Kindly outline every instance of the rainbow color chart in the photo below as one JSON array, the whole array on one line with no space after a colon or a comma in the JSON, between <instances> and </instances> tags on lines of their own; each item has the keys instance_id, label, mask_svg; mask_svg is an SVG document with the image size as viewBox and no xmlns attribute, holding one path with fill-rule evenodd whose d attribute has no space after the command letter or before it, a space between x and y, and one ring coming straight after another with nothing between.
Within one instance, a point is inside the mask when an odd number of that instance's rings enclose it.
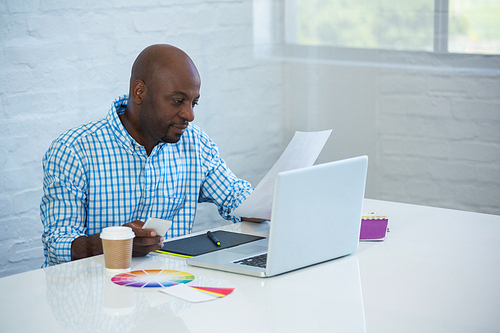
<instances>
[{"instance_id":1,"label":"rainbow color chart","mask_svg":"<svg viewBox=\"0 0 500 333\"><path fill-rule=\"evenodd\" d=\"M174 270L138 270L119 274L111 278L111 281L118 285L141 288L159 288L168 287L183 283L183 284L191 282L195 278L192 274L185 272Z\"/></svg>"},{"instance_id":2,"label":"rainbow color chart","mask_svg":"<svg viewBox=\"0 0 500 333\"><path fill-rule=\"evenodd\" d=\"M235 288L227 288L203 286L188 286L186 284L194 280L195 276L189 273L175 270L167 270L154 269L150 270L137 270L125 273L118 274L111 278L112 282L118 285L129 287L142 288L158 288L162 292L181 299L192 302L200 302L222 298L232 293Z\"/></svg>"}]
</instances>

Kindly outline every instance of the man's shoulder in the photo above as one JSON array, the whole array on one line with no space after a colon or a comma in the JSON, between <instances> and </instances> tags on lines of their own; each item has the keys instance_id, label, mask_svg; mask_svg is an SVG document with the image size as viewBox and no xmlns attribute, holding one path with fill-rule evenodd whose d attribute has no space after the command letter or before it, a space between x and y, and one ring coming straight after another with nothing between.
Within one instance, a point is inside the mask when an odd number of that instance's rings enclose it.
<instances>
[{"instance_id":1,"label":"man's shoulder","mask_svg":"<svg viewBox=\"0 0 500 333\"><path fill-rule=\"evenodd\" d=\"M198 151L202 152L202 154L206 154L211 156L218 153L218 147L216 144L209 136L206 132L196 125L191 122L182 137L183 144L185 148L190 150L194 149Z\"/></svg>"},{"instance_id":2,"label":"man's shoulder","mask_svg":"<svg viewBox=\"0 0 500 333\"><path fill-rule=\"evenodd\" d=\"M48 164L60 163L62 161L75 158L79 160L87 153L83 152L86 150L85 146L92 146L86 143L90 141L95 141L95 137L94 135L98 130L104 126L104 120L100 120L72 128L64 132L55 139L54 139L45 153L42 160L45 169Z\"/></svg>"},{"instance_id":3,"label":"man's shoulder","mask_svg":"<svg viewBox=\"0 0 500 333\"><path fill-rule=\"evenodd\" d=\"M90 140L107 125L106 117L97 121L95 121L72 128L64 132L55 139L53 143L58 143L63 144L67 146L74 146L79 144L80 142Z\"/></svg>"},{"instance_id":4,"label":"man's shoulder","mask_svg":"<svg viewBox=\"0 0 500 333\"><path fill-rule=\"evenodd\" d=\"M186 139L190 141L194 141L200 144L205 145L213 145L214 143L211 139L206 132L196 125L192 123L190 123L187 129L185 134L182 136Z\"/></svg>"}]
</instances>

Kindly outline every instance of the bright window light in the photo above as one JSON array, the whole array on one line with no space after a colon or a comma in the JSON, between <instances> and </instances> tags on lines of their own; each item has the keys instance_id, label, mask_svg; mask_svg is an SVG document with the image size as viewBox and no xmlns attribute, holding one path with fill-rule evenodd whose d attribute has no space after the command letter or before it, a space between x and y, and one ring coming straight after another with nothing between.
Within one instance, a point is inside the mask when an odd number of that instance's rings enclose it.
<instances>
[{"instance_id":1,"label":"bright window light","mask_svg":"<svg viewBox=\"0 0 500 333\"><path fill-rule=\"evenodd\" d=\"M309 46L327 46L352 48L439 52L490 54L500 54L500 0L414 0L408 1L390 0L285 0L286 25L285 32L285 41L290 44Z\"/></svg>"},{"instance_id":2,"label":"bright window light","mask_svg":"<svg viewBox=\"0 0 500 333\"><path fill-rule=\"evenodd\" d=\"M297 43L303 45L347 47L358 48L369 48L403 50L432 50L433 42L434 0L414 0L410 1L392 0L375 1L371 0L296 0L297 38Z\"/></svg>"},{"instance_id":3,"label":"bright window light","mask_svg":"<svg viewBox=\"0 0 500 333\"><path fill-rule=\"evenodd\" d=\"M449 32L448 51L456 53L498 54L500 54L500 0L449 0Z\"/></svg>"}]
</instances>

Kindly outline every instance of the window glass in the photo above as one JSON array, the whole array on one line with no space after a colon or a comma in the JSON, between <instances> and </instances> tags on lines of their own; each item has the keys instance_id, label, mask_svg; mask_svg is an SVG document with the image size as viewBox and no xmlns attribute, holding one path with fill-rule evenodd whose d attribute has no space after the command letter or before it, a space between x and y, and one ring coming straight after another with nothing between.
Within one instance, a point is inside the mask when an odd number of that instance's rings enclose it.
<instances>
[{"instance_id":1,"label":"window glass","mask_svg":"<svg viewBox=\"0 0 500 333\"><path fill-rule=\"evenodd\" d=\"M464 53L500 54L500 0L449 0L449 27L448 52Z\"/></svg>"},{"instance_id":2,"label":"window glass","mask_svg":"<svg viewBox=\"0 0 500 333\"><path fill-rule=\"evenodd\" d=\"M316 46L324 45L340 47L389 49L390 50L416 50L433 51L434 0L413 0L409 1L393 0L301 0L295 0L295 10L292 15L296 15L296 44Z\"/></svg>"}]
</instances>

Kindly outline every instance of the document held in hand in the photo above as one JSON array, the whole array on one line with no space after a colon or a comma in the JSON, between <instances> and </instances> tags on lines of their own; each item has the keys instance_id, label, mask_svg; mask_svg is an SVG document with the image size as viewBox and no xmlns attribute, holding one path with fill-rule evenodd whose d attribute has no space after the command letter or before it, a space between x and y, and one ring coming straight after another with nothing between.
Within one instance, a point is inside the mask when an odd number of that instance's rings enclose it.
<instances>
[{"instance_id":1,"label":"document held in hand","mask_svg":"<svg viewBox=\"0 0 500 333\"><path fill-rule=\"evenodd\" d=\"M266 175L260 182L250 196L237 208L230 215L252 218L258 218L270 220L272 207L275 179L277 174L281 172L312 166L319 155L332 131L332 130L315 132L296 132L294 136L281 156L278 160Z\"/></svg>"}]
</instances>

